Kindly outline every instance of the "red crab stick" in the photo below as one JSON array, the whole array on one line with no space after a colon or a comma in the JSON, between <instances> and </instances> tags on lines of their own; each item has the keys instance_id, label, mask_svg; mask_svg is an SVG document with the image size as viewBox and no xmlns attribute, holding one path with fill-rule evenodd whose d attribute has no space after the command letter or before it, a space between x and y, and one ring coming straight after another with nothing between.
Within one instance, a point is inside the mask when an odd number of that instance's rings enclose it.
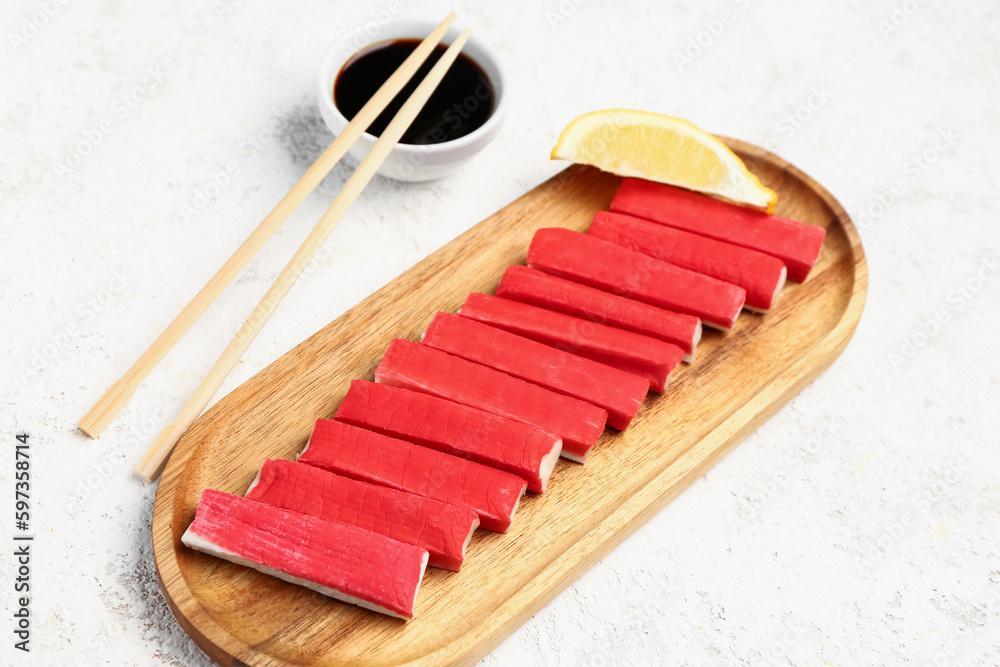
<instances>
[{"instance_id":1,"label":"red crab stick","mask_svg":"<svg viewBox=\"0 0 1000 667\"><path fill-rule=\"evenodd\" d=\"M675 265L737 285L746 290L745 308L759 312L768 310L785 282L787 272L784 263L774 256L693 233L619 213L598 211L587 234L645 254Z\"/></svg>"},{"instance_id":2,"label":"red crab stick","mask_svg":"<svg viewBox=\"0 0 1000 667\"><path fill-rule=\"evenodd\" d=\"M287 460L265 460L253 484L245 495L246 499L262 502L294 512L358 527L399 541L426 549L429 553L428 565L456 571L460 570L468 543L479 524L479 516L467 508L455 506L417 495L340 476L315 467Z\"/></svg>"},{"instance_id":3,"label":"red crab stick","mask_svg":"<svg viewBox=\"0 0 1000 667\"><path fill-rule=\"evenodd\" d=\"M298 458L300 462L359 480L417 494L446 503L467 508L479 514L481 528L502 533L509 529L527 482L521 478L506 472L337 421L318 419L308 444Z\"/></svg>"},{"instance_id":4,"label":"red crab stick","mask_svg":"<svg viewBox=\"0 0 1000 667\"><path fill-rule=\"evenodd\" d=\"M608 413L608 424L618 429L625 429L637 412L649 388L649 381L644 378L482 323L457 315L438 312L421 340L424 344L507 373L559 393L574 397L605 409Z\"/></svg>"},{"instance_id":5,"label":"red crab stick","mask_svg":"<svg viewBox=\"0 0 1000 667\"><path fill-rule=\"evenodd\" d=\"M543 228L536 232L529 247L527 258L528 266L664 308L697 316L706 324L729 331L744 304L746 294L743 288L670 264L600 239L564 228Z\"/></svg>"},{"instance_id":6,"label":"red crab stick","mask_svg":"<svg viewBox=\"0 0 1000 667\"><path fill-rule=\"evenodd\" d=\"M622 183L611 205L611 210L643 218L769 254L778 258L787 266L789 280L803 283L818 258L825 235L825 229L717 200L701 194L666 185L627 177Z\"/></svg>"},{"instance_id":7,"label":"red crab stick","mask_svg":"<svg viewBox=\"0 0 1000 667\"><path fill-rule=\"evenodd\" d=\"M532 425L469 407L465 405L420 392L362 380L354 380L335 414L334 419L510 472L526 480L529 490L540 492L545 490L552 470L562 450L562 439Z\"/></svg>"},{"instance_id":8,"label":"red crab stick","mask_svg":"<svg viewBox=\"0 0 1000 667\"><path fill-rule=\"evenodd\" d=\"M654 337L680 346L684 352L684 361L693 361L697 344L702 334L701 322L697 317L670 311L558 277L521 265L509 266L496 290L496 296L537 306Z\"/></svg>"},{"instance_id":9,"label":"red crab stick","mask_svg":"<svg viewBox=\"0 0 1000 667\"><path fill-rule=\"evenodd\" d=\"M381 613L404 619L413 618L415 598L428 560L428 551L357 527L325 520L213 490L204 490L194 520L180 539L186 546L309 588L325 595Z\"/></svg>"},{"instance_id":10,"label":"red crab stick","mask_svg":"<svg viewBox=\"0 0 1000 667\"><path fill-rule=\"evenodd\" d=\"M582 463L603 431L608 415L605 410L576 399L559 394L496 370L405 339L394 339L375 371L375 381L427 393L531 424L562 438L563 442L562 456Z\"/></svg>"},{"instance_id":11,"label":"red crab stick","mask_svg":"<svg viewBox=\"0 0 1000 667\"><path fill-rule=\"evenodd\" d=\"M678 346L647 336L495 296L473 293L467 298L460 311L461 315L616 368L640 376L648 381L651 389L658 392L665 390L673 370L682 360L683 350Z\"/></svg>"}]
</instances>

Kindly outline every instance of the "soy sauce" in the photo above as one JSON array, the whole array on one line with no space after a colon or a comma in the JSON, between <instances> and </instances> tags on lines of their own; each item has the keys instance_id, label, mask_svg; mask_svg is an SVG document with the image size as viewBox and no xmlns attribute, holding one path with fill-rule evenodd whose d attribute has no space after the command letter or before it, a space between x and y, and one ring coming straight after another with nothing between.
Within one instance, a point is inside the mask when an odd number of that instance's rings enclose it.
<instances>
[{"instance_id":1,"label":"soy sauce","mask_svg":"<svg viewBox=\"0 0 1000 667\"><path fill-rule=\"evenodd\" d=\"M464 53L460 53L417 117L402 137L401 143L422 145L447 142L469 134L483 125L493 112L495 101L494 86L482 68ZM351 120L376 91L415 49L421 41L416 39L397 39L378 43L356 54L342 67L334 83L333 96L336 106L347 119ZM439 44L418 72L367 129L368 134L380 136L394 116L430 70L445 52L446 46Z\"/></svg>"}]
</instances>

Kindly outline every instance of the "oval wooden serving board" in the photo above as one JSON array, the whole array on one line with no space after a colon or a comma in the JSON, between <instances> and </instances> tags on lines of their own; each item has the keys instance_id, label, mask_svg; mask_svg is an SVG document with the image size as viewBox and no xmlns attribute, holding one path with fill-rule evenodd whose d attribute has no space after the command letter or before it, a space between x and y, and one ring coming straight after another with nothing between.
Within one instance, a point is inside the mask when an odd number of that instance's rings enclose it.
<instances>
[{"instance_id":1,"label":"oval wooden serving board","mask_svg":"<svg viewBox=\"0 0 1000 667\"><path fill-rule=\"evenodd\" d=\"M193 518L200 492L207 488L243 494L264 458L293 458L304 447L316 418L332 416L353 378L370 378L392 337L418 339L436 311L455 311L470 291L493 292L506 266L523 262L534 230L555 225L584 231L596 210L607 208L621 179L587 167L571 166L458 237L273 363L220 401L187 432L168 463L157 493L153 521L154 553L162 590L179 622L209 656L222 665L473 664L660 509L822 372L846 346L861 315L867 288L867 267L857 232L840 204L812 179L771 153L736 140L726 140L763 182L779 193L779 215L828 228L820 259L806 283L786 285L772 311L762 316L744 312L729 336L709 329L698 347L696 363L679 367L665 395L651 394L626 433L607 431L584 466L560 460L546 494L526 496L508 535L477 531L460 574L428 568L418 596L414 620L406 623L345 604L256 572L185 548L179 538Z\"/></svg>"}]
</instances>

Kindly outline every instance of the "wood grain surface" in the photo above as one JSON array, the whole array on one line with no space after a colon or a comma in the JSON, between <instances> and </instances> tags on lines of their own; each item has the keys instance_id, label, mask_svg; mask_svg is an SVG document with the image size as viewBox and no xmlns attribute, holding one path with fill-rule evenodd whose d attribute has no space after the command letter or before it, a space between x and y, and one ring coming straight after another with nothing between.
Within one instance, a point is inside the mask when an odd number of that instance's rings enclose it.
<instances>
[{"instance_id":1,"label":"wood grain surface","mask_svg":"<svg viewBox=\"0 0 1000 667\"><path fill-rule=\"evenodd\" d=\"M779 194L777 214L828 228L828 234L817 265L805 284L788 284L768 314L741 313L732 334L706 330L695 363L679 367L665 395L651 394L626 433L607 430L584 467L560 459L547 492L525 496L512 529L506 536L477 530L460 574L429 568L417 598L414 621L404 622L347 605L248 569L185 548L179 539L193 517L201 490L208 488L243 494L264 458L292 458L303 448L316 418L332 416L353 378L371 378L382 353L394 336L417 340L437 310L455 311L470 291L492 292L508 264L523 263L530 238L538 227L561 226L584 231L596 210L608 207L620 179L589 167L571 166L449 243L270 365L216 404L187 432L169 461L157 492L153 520L154 556L162 590L181 626L221 665L473 664L689 485L825 369L846 346L862 313L867 289L867 267L857 232L841 205L811 178L767 151L742 142L725 139L748 167Z\"/></svg>"}]
</instances>

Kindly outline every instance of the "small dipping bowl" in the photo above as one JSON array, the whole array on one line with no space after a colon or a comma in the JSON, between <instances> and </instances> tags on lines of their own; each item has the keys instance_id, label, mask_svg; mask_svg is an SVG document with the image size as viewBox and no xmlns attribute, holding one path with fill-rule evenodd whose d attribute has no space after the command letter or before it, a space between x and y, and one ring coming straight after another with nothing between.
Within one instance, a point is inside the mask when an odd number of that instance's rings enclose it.
<instances>
[{"instance_id":1,"label":"small dipping bowl","mask_svg":"<svg viewBox=\"0 0 1000 667\"><path fill-rule=\"evenodd\" d=\"M396 144L378 171L381 175L401 181L418 182L438 179L450 173L470 159L492 141L500 131L506 112L505 84L499 60L473 33L463 48L463 53L475 61L487 75L494 87L494 107L492 113L483 125L465 136L439 143L421 144ZM381 42L399 39L413 39L422 40L438 25L430 22L395 20L370 33L355 31L346 35L325 54L320 68L318 86L318 106L325 123L334 134L339 136L349 122L334 103L333 92L335 81L343 66L355 55ZM365 131L348 151L348 155L358 164L362 161L379 139ZM440 43L448 46L458 35L460 30L452 26Z\"/></svg>"}]
</instances>

